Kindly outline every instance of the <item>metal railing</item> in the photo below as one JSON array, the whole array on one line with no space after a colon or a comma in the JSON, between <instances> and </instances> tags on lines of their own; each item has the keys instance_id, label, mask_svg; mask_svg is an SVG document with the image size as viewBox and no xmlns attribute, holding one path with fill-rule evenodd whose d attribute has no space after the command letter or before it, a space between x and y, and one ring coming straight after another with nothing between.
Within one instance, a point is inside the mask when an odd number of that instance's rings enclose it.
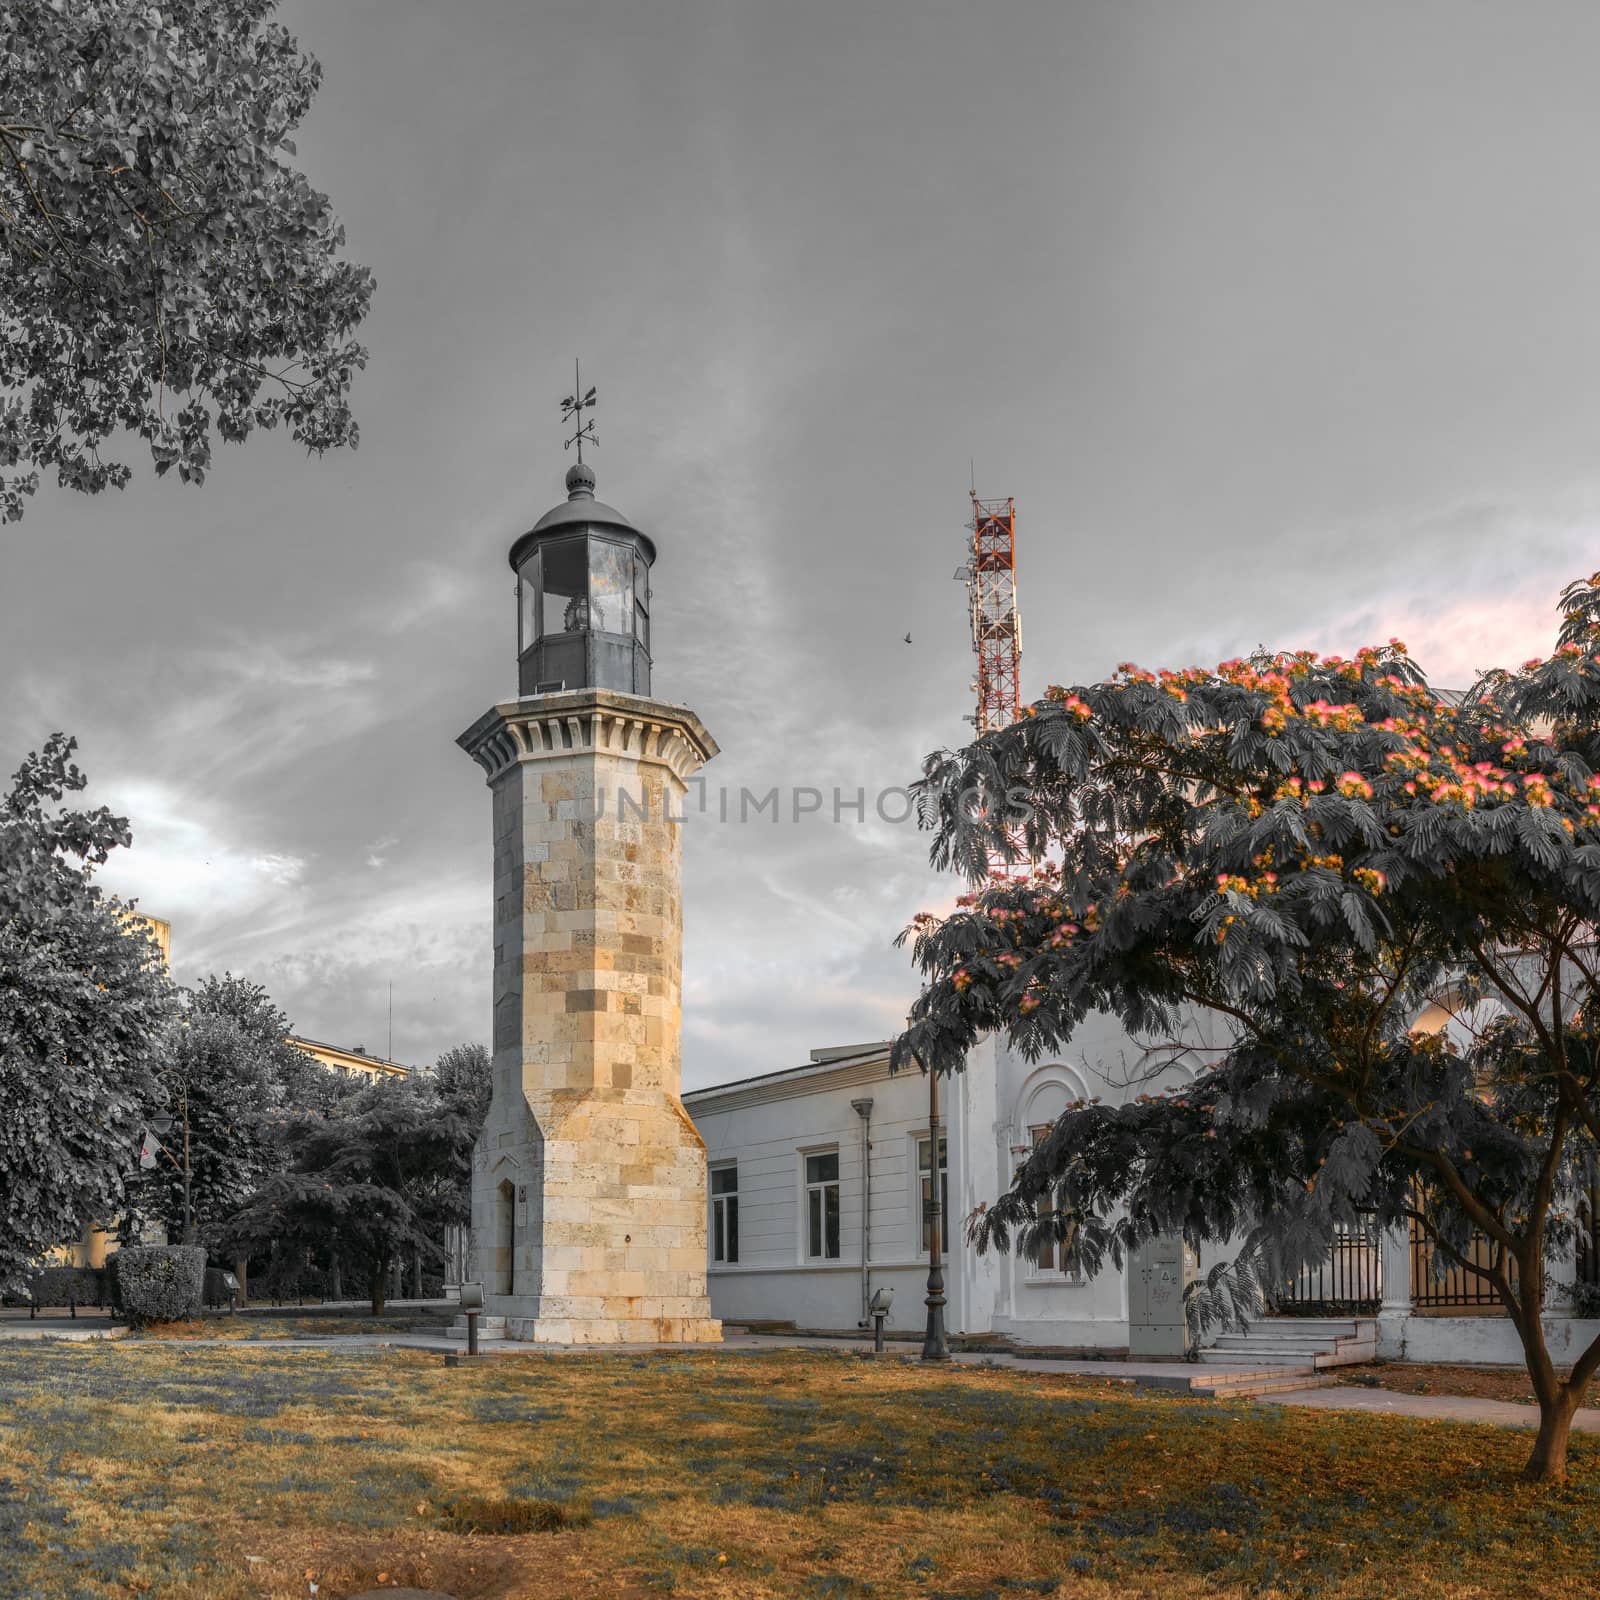
<instances>
[{"instance_id":1,"label":"metal railing","mask_svg":"<svg viewBox=\"0 0 1600 1600\"><path fill-rule=\"evenodd\" d=\"M1318 1265L1305 1268L1274 1299L1278 1315L1376 1315L1382 1301L1382 1254L1380 1245L1368 1239L1361 1229L1339 1224L1327 1257Z\"/></svg>"},{"instance_id":2,"label":"metal railing","mask_svg":"<svg viewBox=\"0 0 1600 1600\"><path fill-rule=\"evenodd\" d=\"M1414 1310L1425 1312L1458 1310L1481 1313L1505 1314L1504 1304L1488 1279L1444 1255L1427 1236L1421 1224L1413 1218L1410 1227L1411 1303ZM1463 1254L1474 1263L1488 1268L1495 1262L1495 1246L1484 1235L1474 1232ZM1504 1262L1513 1284L1516 1276L1515 1261Z\"/></svg>"}]
</instances>

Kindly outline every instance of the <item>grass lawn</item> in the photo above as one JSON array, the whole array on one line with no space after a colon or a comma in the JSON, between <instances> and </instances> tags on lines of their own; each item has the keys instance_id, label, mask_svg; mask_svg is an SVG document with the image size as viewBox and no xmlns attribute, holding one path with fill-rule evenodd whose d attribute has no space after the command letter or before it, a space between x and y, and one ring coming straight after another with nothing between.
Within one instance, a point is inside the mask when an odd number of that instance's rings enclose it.
<instances>
[{"instance_id":1,"label":"grass lawn","mask_svg":"<svg viewBox=\"0 0 1600 1600\"><path fill-rule=\"evenodd\" d=\"M156 1324L132 1337L163 1340L184 1339L250 1341L279 1339L334 1338L352 1335L380 1336L401 1333L439 1333L452 1319L403 1312L376 1318L366 1314L343 1315L307 1314L286 1310L279 1312L230 1315L216 1314L187 1321Z\"/></svg>"},{"instance_id":2,"label":"grass lawn","mask_svg":"<svg viewBox=\"0 0 1600 1600\"><path fill-rule=\"evenodd\" d=\"M186 1600L305 1596L313 1573L326 1600L382 1583L442 1588L458 1596L800 1597L804 1600L1016 1600L1050 1593L1087 1600L1119 1596L1580 1597L1600 1587L1600 1441L1576 1435L1568 1487L1536 1490L1512 1481L1532 1441L1526 1433L1366 1416L1133 1396L1118 1384L961 1367L940 1373L828 1351L642 1356L519 1355L452 1372L423 1352L129 1344L0 1344L0 1595L35 1599L143 1594Z\"/></svg>"}]
</instances>

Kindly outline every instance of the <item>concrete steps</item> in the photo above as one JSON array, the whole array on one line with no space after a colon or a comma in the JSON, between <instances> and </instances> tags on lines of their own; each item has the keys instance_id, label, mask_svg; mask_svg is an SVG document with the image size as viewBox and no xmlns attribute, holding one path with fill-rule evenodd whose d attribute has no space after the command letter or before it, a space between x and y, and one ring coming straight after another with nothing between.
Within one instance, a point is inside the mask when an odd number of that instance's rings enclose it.
<instances>
[{"instance_id":1,"label":"concrete steps","mask_svg":"<svg viewBox=\"0 0 1600 1600\"><path fill-rule=\"evenodd\" d=\"M1244 1375L1232 1373L1220 1373L1216 1382L1209 1385L1197 1383L1190 1391L1194 1396L1217 1399L1244 1398L1331 1386L1339 1381L1336 1375L1308 1370L1302 1371L1279 1367L1270 1374Z\"/></svg>"},{"instance_id":2,"label":"concrete steps","mask_svg":"<svg viewBox=\"0 0 1600 1600\"><path fill-rule=\"evenodd\" d=\"M1182 1394L1194 1398L1248 1398L1258 1395L1325 1386L1336 1381L1332 1376L1319 1373L1310 1365L1294 1366L1273 1363L1257 1367L1235 1365L1218 1371L1190 1365L1175 1366L1170 1374L1141 1374L1134 1380L1137 1388Z\"/></svg>"},{"instance_id":3,"label":"concrete steps","mask_svg":"<svg viewBox=\"0 0 1600 1600\"><path fill-rule=\"evenodd\" d=\"M1364 1363L1376 1359L1377 1323L1373 1318L1266 1318L1251 1325L1244 1333L1220 1335L1213 1345L1201 1351L1201 1362L1207 1365L1258 1368L1287 1368L1316 1372L1331 1367Z\"/></svg>"}]
</instances>

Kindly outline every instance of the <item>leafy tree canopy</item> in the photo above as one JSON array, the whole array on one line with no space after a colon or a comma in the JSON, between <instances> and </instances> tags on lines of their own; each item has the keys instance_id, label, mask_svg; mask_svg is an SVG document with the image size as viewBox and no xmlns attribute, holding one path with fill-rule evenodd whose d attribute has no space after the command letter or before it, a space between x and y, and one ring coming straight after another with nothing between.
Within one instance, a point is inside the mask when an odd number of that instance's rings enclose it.
<instances>
[{"instance_id":1,"label":"leafy tree canopy","mask_svg":"<svg viewBox=\"0 0 1600 1600\"><path fill-rule=\"evenodd\" d=\"M444 1107L461 1119L467 1132L469 1153L486 1119L492 1096L492 1057L483 1043L467 1043L450 1048L439 1057L426 1083L418 1085L420 1089L436 1093ZM465 1221L471 1218L471 1174L470 1163L457 1177L452 1203Z\"/></svg>"},{"instance_id":2,"label":"leafy tree canopy","mask_svg":"<svg viewBox=\"0 0 1600 1600\"><path fill-rule=\"evenodd\" d=\"M367 269L338 258L344 234L327 201L292 164L293 136L320 84L320 67L272 17L277 0L169 0L147 5L115 0L0 0L0 375L0 521L16 520L46 467L67 487L88 492L126 485L131 468L101 455L101 446L119 429L146 440L158 475L176 466L183 481L202 482L211 458L212 433L231 443L281 423L313 452L358 441L347 393L367 353L353 338L375 287Z\"/></svg>"},{"instance_id":3,"label":"leafy tree canopy","mask_svg":"<svg viewBox=\"0 0 1600 1600\"><path fill-rule=\"evenodd\" d=\"M280 1128L287 1168L271 1175L221 1230L224 1244L245 1253L277 1245L329 1252L367 1282L374 1316L382 1314L387 1276L393 1263L414 1250L438 1258L443 1227L469 1220L460 1202L463 1175L469 1170L473 1133L460 1117L403 1082L381 1081L362 1091L333 1117L287 1117Z\"/></svg>"},{"instance_id":4,"label":"leafy tree canopy","mask_svg":"<svg viewBox=\"0 0 1600 1600\"><path fill-rule=\"evenodd\" d=\"M432 1077L440 1097L467 1120L476 1134L487 1114L492 1092L492 1061L487 1047L480 1043L468 1043L455 1046L443 1053L434 1065Z\"/></svg>"},{"instance_id":5,"label":"leafy tree canopy","mask_svg":"<svg viewBox=\"0 0 1600 1600\"><path fill-rule=\"evenodd\" d=\"M1530 1474L1560 1476L1570 1413L1600 1361L1600 1342L1582 1353L1568 1383L1554 1370L1540 1323L1551 1257L1572 1246L1600 1119L1600 576L1569 587L1555 654L1487 677L1464 696L1433 692L1397 640L1349 659L1269 653L1203 670L1151 674L1126 665L1108 682L1051 691L1012 727L928 760L921 793L938 863L982 877L986 847L1011 848L1043 865L965 896L952 916L916 919L914 956L927 981L894 1061L953 1071L984 1032L1002 1030L1029 1059L1061 1050L1092 1011L1115 1015L1158 1065L1179 1052L1204 1063L1181 1089L1071 1107L972 1230L981 1246L1073 1227L1089 1270L1159 1232L1239 1248L1239 1262L1212 1286L1247 1294L1253 1273L1271 1287L1326 1251L1338 1223L1369 1233L1418 1221L1438 1255L1491 1283L1522 1339L1543 1416ZM1026 795L1026 817L1004 815L1005 795Z\"/></svg>"},{"instance_id":6,"label":"leafy tree canopy","mask_svg":"<svg viewBox=\"0 0 1600 1600\"><path fill-rule=\"evenodd\" d=\"M183 1159L187 1142L193 1237L206 1240L280 1162L274 1129L284 1110L328 1110L341 1088L326 1069L288 1042L289 1020L261 985L228 973L209 976L182 997L181 1014L169 1035L157 1069L175 1127L161 1139L166 1151L135 1187L140 1221L159 1220L175 1240L185 1227Z\"/></svg>"},{"instance_id":7,"label":"leafy tree canopy","mask_svg":"<svg viewBox=\"0 0 1600 1600\"><path fill-rule=\"evenodd\" d=\"M161 1099L154 1071L173 1009L172 993L157 947L127 918L128 907L101 895L93 871L131 838L126 821L101 808L76 811L62 802L87 781L70 758L76 742L58 733L23 763L0 807L0 1290L16 1289L47 1250L74 1239L86 1224L110 1220L123 1201L125 1176L135 1163L149 1108Z\"/></svg>"}]
</instances>

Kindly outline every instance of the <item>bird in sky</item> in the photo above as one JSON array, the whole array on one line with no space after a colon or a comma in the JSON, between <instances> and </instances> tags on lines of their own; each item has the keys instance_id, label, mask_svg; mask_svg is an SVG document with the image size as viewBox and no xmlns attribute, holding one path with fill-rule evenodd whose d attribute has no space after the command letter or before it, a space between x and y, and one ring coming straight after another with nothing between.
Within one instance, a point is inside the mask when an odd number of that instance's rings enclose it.
<instances>
[{"instance_id":1,"label":"bird in sky","mask_svg":"<svg viewBox=\"0 0 1600 1600\"><path fill-rule=\"evenodd\" d=\"M904 637L904 642L910 645L913 641L912 636L909 631Z\"/></svg>"}]
</instances>

